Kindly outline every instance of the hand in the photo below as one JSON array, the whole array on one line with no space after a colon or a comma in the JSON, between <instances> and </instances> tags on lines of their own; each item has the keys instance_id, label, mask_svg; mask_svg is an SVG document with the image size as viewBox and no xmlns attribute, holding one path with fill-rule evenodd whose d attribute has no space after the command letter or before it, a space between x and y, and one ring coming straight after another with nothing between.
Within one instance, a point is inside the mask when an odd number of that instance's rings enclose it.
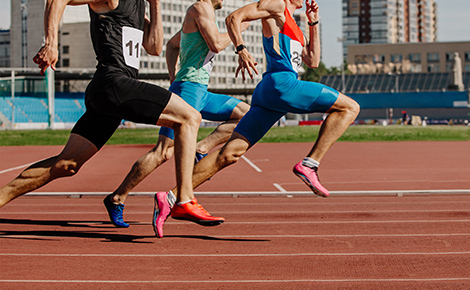
<instances>
[{"instance_id":1,"label":"hand","mask_svg":"<svg viewBox=\"0 0 470 290\"><path fill-rule=\"evenodd\" d=\"M238 52L239 57L238 61L239 65L236 71L236 73L235 77L238 77L238 73L241 71L243 81L245 81L245 69L246 69L251 79L254 79L253 72L258 76L258 72L256 68L257 63L254 58L248 51L246 48Z\"/></svg>"},{"instance_id":2,"label":"hand","mask_svg":"<svg viewBox=\"0 0 470 290\"><path fill-rule=\"evenodd\" d=\"M309 4L309 0L306 0L305 1L306 11L306 15L308 19L308 22L313 22L318 21L319 17L319 9L318 5L315 0L310 0L311 1Z\"/></svg>"},{"instance_id":3,"label":"hand","mask_svg":"<svg viewBox=\"0 0 470 290\"><path fill-rule=\"evenodd\" d=\"M55 66L58 60L58 51L57 47L52 47L48 45L46 45L41 48L33 59L34 63L36 63L41 70L40 74L43 74L50 65L53 70L57 70Z\"/></svg>"}]
</instances>

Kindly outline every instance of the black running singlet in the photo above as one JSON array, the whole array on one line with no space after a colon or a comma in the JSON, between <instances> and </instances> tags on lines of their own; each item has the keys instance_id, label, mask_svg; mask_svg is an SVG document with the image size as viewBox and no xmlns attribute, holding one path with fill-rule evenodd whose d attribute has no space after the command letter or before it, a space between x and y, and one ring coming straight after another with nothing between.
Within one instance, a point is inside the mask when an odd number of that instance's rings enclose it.
<instances>
[{"instance_id":1,"label":"black running singlet","mask_svg":"<svg viewBox=\"0 0 470 290\"><path fill-rule=\"evenodd\" d=\"M91 20L90 29L93 46L98 60L97 73L101 75L111 73L123 73L132 78L136 78L138 73L140 54L142 46L143 32L145 20L145 0L119 0L119 4L117 8L107 13L95 13L90 7L89 10Z\"/></svg>"}]
</instances>

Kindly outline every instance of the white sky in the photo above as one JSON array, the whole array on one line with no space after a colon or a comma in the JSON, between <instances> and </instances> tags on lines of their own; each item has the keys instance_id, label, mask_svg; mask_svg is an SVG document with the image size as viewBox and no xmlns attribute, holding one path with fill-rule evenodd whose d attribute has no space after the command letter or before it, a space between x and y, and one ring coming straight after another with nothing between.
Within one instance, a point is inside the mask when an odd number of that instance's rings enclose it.
<instances>
[{"instance_id":1,"label":"white sky","mask_svg":"<svg viewBox=\"0 0 470 290\"><path fill-rule=\"evenodd\" d=\"M438 41L470 41L470 0L436 0L438 7ZM320 8L320 12L322 19L322 59L327 67L336 66L340 66L342 57L341 50L341 45L337 40L341 35L342 14L341 7L342 0L316 0ZM9 29L10 23L10 0L0 0L0 29Z\"/></svg>"}]
</instances>

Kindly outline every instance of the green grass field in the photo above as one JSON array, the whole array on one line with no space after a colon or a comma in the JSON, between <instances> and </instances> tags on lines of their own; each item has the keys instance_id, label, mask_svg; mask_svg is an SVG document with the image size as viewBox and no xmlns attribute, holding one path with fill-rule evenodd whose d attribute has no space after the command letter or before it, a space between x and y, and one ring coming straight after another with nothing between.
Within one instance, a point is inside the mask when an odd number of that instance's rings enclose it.
<instances>
[{"instance_id":1,"label":"green grass field","mask_svg":"<svg viewBox=\"0 0 470 290\"><path fill-rule=\"evenodd\" d=\"M400 141L466 141L470 140L470 127L466 126L435 126L419 127L394 125L385 127L374 125L356 125L349 128L338 141L359 142ZM0 131L0 146L44 145L64 145L68 138L70 130L9 130L7 131ZM314 142L318 134L319 126L310 126L292 127L273 127L260 142L264 143L289 142ZM154 144L158 136L158 129L119 129L109 141L107 144ZM209 134L215 128L206 128L200 128L198 139L200 140Z\"/></svg>"}]
</instances>

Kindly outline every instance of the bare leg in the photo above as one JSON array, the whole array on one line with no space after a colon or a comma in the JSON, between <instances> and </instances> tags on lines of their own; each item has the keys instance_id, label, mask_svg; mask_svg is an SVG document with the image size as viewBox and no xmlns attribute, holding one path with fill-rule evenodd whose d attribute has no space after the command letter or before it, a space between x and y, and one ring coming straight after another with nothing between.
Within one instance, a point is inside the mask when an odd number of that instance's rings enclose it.
<instances>
[{"instance_id":1,"label":"bare leg","mask_svg":"<svg viewBox=\"0 0 470 290\"><path fill-rule=\"evenodd\" d=\"M174 150L174 141L171 139L163 135L159 135L159 138L155 147L147 153L135 163L126 177L119 187L114 193L113 200L116 203L124 203L128 193L152 172L162 164L172 157ZM218 145L225 143L230 137L236 125L241 118L249 109L249 105L245 103L240 103L233 111L231 115L231 119L221 124L208 136L196 144L197 151L201 153L206 153L211 149Z\"/></svg>"},{"instance_id":2,"label":"bare leg","mask_svg":"<svg viewBox=\"0 0 470 290\"><path fill-rule=\"evenodd\" d=\"M114 192L113 199L114 203L124 203L130 191L136 186L158 167L172 157L174 149L174 141L170 138L160 134L156 146L153 148L137 161L136 161L127 175L119 187Z\"/></svg>"},{"instance_id":3,"label":"bare leg","mask_svg":"<svg viewBox=\"0 0 470 290\"><path fill-rule=\"evenodd\" d=\"M241 157L250 147L250 143L241 135L235 132L234 132L228 142L220 149L213 152L204 158L194 166L193 181L193 188L196 188L213 176L219 171L228 166L237 162ZM178 192L177 188L171 189L175 194Z\"/></svg>"},{"instance_id":4,"label":"bare leg","mask_svg":"<svg viewBox=\"0 0 470 290\"><path fill-rule=\"evenodd\" d=\"M323 123L320 129L318 137L313 147L309 153L308 156L320 162L328 150L353 122L356 118L360 109L358 104L350 98L340 93L340 94L337 100L330 110L328 111L329 115Z\"/></svg>"},{"instance_id":5,"label":"bare leg","mask_svg":"<svg viewBox=\"0 0 470 290\"><path fill-rule=\"evenodd\" d=\"M162 126L171 127L175 132L174 148L175 158L176 175L177 189L178 187L177 201L186 200L190 200L194 198L192 184L192 175L194 164L194 158L196 147L197 134L201 119L200 113L175 94L173 94L167 106L162 113L157 124Z\"/></svg>"},{"instance_id":6,"label":"bare leg","mask_svg":"<svg viewBox=\"0 0 470 290\"><path fill-rule=\"evenodd\" d=\"M233 131L240 120L248 111L250 106L244 102L240 102L234 109L229 120L221 124L208 136L199 142L197 143L196 150L197 152L205 154L209 152L213 148L228 141Z\"/></svg>"},{"instance_id":7,"label":"bare leg","mask_svg":"<svg viewBox=\"0 0 470 290\"><path fill-rule=\"evenodd\" d=\"M43 186L55 179L76 174L82 165L94 155L98 150L94 144L79 135L71 134L68 141L63 150L59 155L37 162L26 169L17 177L9 183L0 189L0 208L12 200L26 193L30 192Z\"/></svg>"}]
</instances>

